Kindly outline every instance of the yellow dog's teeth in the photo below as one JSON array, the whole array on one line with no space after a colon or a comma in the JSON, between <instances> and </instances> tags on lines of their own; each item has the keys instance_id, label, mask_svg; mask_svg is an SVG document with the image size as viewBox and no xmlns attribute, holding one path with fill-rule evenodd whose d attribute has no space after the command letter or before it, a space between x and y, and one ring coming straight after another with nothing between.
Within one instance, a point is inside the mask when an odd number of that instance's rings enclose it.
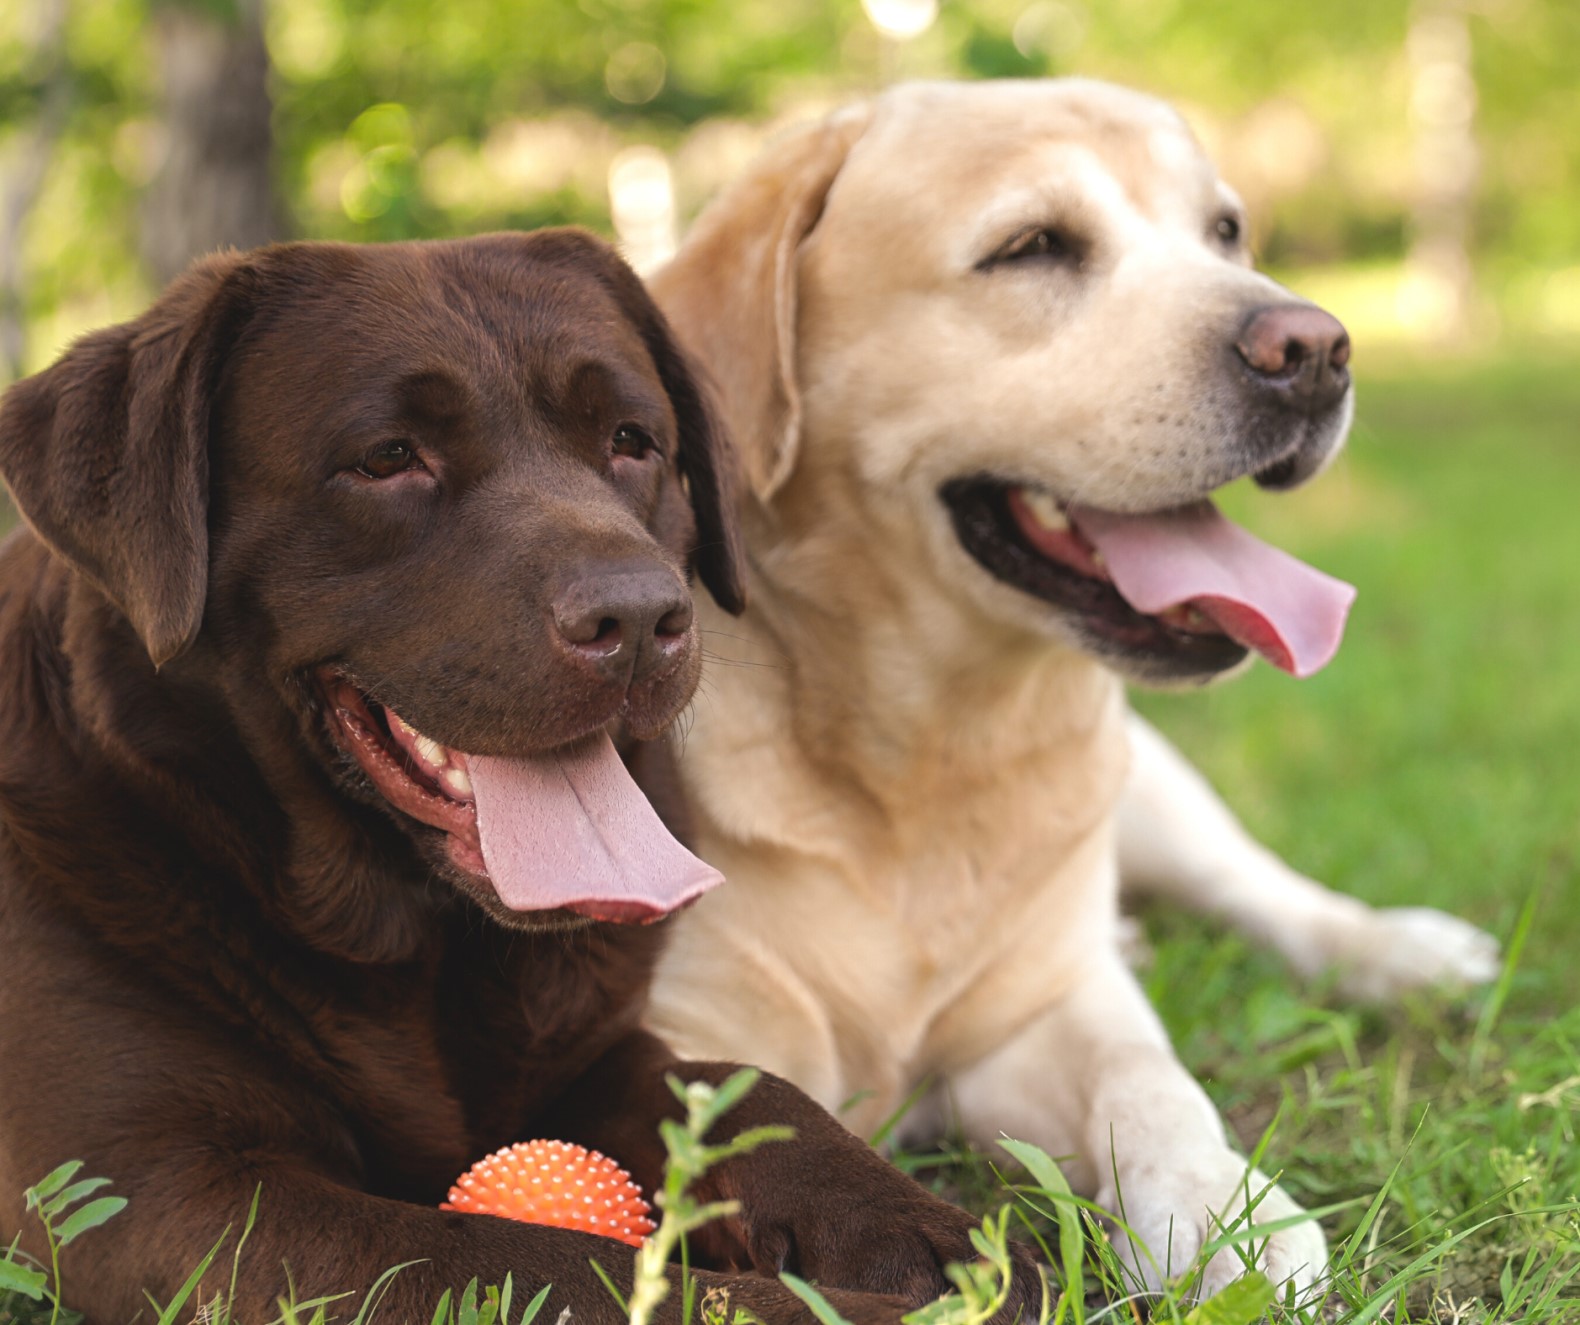
<instances>
[{"instance_id":1,"label":"yellow dog's teeth","mask_svg":"<svg viewBox=\"0 0 1580 1325\"><path fill-rule=\"evenodd\" d=\"M1070 522L1052 495L1043 489L1031 487L1021 487L1020 495L1025 507L1041 527L1054 532L1064 532L1069 530Z\"/></svg>"}]
</instances>

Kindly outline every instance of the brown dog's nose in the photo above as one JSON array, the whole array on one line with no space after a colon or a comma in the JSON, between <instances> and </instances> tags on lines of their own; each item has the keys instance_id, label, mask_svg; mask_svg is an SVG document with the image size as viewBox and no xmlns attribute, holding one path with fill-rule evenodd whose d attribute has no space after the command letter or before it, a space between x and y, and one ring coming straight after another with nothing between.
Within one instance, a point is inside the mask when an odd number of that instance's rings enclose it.
<instances>
[{"instance_id":1,"label":"brown dog's nose","mask_svg":"<svg viewBox=\"0 0 1580 1325\"><path fill-rule=\"evenodd\" d=\"M617 566L590 566L553 601L553 620L558 633L575 657L607 681L640 681L653 674L682 649L694 615L691 595L673 572L655 567L636 568Z\"/></svg>"},{"instance_id":2,"label":"brown dog's nose","mask_svg":"<svg viewBox=\"0 0 1580 1325\"><path fill-rule=\"evenodd\" d=\"M1351 384L1347 366L1350 355L1350 340L1343 324L1325 311L1310 304L1286 304L1263 308L1251 314L1234 346L1238 354L1253 373L1259 386L1268 388L1295 407L1312 412L1324 410L1340 402Z\"/></svg>"}]
</instances>

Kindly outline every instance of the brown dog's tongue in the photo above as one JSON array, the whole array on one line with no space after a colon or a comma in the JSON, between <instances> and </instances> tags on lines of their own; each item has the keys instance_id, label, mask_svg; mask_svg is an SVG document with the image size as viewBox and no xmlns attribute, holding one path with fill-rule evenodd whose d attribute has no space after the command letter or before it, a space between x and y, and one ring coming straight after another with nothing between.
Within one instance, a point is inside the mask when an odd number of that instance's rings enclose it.
<instances>
[{"instance_id":1,"label":"brown dog's tongue","mask_svg":"<svg viewBox=\"0 0 1580 1325\"><path fill-rule=\"evenodd\" d=\"M1222 631L1296 677L1308 676L1327 664L1337 650L1356 589L1261 541L1224 518L1211 503L1205 502L1153 515L1135 516L1082 508L1068 512L1076 527L1102 555L1117 591L1138 611L1151 615L1181 604L1191 604L1213 620Z\"/></svg>"},{"instance_id":2,"label":"brown dog's tongue","mask_svg":"<svg viewBox=\"0 0 1580 1325\"><path fill-rule=\"evenodd\" d=\"M598 920L635 921L658 919L722 882L722 876L675 841L627 772L607 735L601 734L566 750L529 758L468 757L467 766L474 794L483 859L500 900L516 911L565 908Z\"/></svg>"}]
</instances>

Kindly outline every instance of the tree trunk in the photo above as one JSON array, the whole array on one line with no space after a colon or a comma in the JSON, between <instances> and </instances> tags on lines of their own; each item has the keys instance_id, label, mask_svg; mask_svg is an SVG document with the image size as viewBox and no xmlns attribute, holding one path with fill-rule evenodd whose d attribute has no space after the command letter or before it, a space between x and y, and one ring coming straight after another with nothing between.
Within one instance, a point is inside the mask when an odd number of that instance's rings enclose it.
<instances>
[{"instance_id":1,"label":"tree trunk","mask_svg":"<svg viewBox=\"0 0 1580 1325\"><path fill-rule=\"evenodd\" d=\"M36 12L35 59L42 89L39 113L29 131L18 135L0 195L0 388L19 377L25 363L27 284L23 261L23 233L45 182L54 147L64 129L71 103L71 76L65 49L66 0L43 0ZM0 533L7 525L0 508Z\"/></svg>"},{"instance_id":2,"label":"tree trunk","mask_svg":"<svg viewBox=\"0 0 1580 1325\"><path fill-rule=\"evenodd\" d=\"M232 17L218 16L213 7L171 2L158 7L156 37L162 81L166 156L144 199L141 252L152 274L162 285L200 255L228 246L248 248L277 239L283 230L273 188L271 106L268 84L269 60L262 30L262 0L236 0Z\"/></svg>"},{"instance_id":3,"label":"tree trunk","mask_svg":"<svg viewBox=\"0 0 1580 1325\"><path fill-rule=\"evenodd\" d=\"M1447 342L1464 340L1472 331L1476 288L1471 252L1474 207L1479 170L1479 156L1474 133L1477 92L1472 61L1472 42L1467 0L1416 0L1406 45L1411 71L1410 119L1414 133L1416 187L1407 264L1408 290L1416 319L1431 337Z\"/></svg>"}]
</instances>

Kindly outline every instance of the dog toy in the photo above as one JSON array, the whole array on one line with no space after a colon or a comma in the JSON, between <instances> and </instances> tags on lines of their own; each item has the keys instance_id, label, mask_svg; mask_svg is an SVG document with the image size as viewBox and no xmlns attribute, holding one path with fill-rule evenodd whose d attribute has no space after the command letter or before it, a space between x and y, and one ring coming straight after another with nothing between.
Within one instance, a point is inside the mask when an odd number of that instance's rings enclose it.
<instances>
[{"instance_id":1,"label":"dog toy","mask_svg":"<svg viewBox=\"0 0 1580 1325\"><path fill-rule=\"evenodd\" d=\"M531 1223L578 1230L613 1238L637 1247L654 1228L649 1205L627 1171L602 1153L579 1145L550 1140L535 1140L508 1146L480 1160L456 1181L441 1209L493 1215Z\"/></svg>"}]
</instances>

